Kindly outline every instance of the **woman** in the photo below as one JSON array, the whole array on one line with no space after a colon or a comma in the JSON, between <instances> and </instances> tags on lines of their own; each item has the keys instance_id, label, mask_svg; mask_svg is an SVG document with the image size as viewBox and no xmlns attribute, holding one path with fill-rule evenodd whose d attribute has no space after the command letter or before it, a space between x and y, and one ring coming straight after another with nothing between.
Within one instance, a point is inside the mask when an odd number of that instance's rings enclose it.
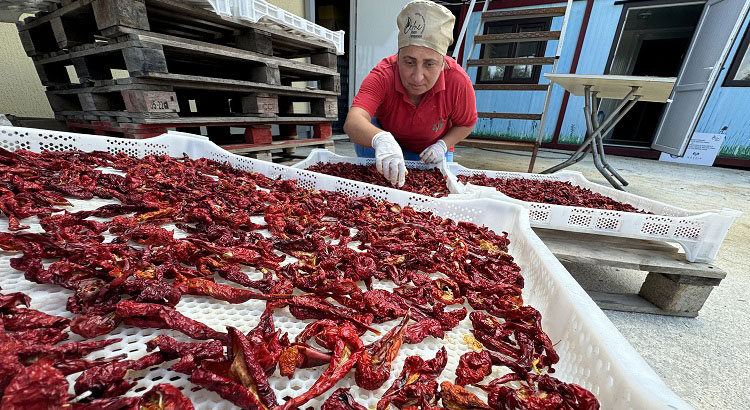
<instances>
[{"instance_id":1,"label":"woman","mask_svg":"<svg viewBox=\"0 0 750 410\"><path fill-rule=\"evenodd\" d=\"M364 80L354 100L343 128L354 143L358 157L375 157L377 170L394 185L399 187L404 184L406 172L404 158L432 163L453 159L453 146L468 136L477 120L476 105L472 82L462 68L450 57L446 56L447 48L453 41L452 35L455 18L448 9L431 1L416 0L407 4L397 16L399 53L382 60Z\"/></svg>"}]
</instances>

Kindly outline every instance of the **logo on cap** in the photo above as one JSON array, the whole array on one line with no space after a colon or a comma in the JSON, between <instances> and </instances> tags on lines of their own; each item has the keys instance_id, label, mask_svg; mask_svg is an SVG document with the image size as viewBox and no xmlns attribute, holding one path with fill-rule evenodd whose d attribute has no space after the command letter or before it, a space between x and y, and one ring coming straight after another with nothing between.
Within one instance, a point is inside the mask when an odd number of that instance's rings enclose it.
<instances>
[{"instance_id":1,"label":"logo on cap","mask_svg":"<svg viewBox=\"0 0 750 410\"><path fill-rule=\"evenodd\" d=\"M408 16L405 24L403 30L404 34L409 34L413 38L421 38L424 31L425 25L425 20L424 16L420 13L416 13L412 16Z\"/></svg>"}]
</instances>

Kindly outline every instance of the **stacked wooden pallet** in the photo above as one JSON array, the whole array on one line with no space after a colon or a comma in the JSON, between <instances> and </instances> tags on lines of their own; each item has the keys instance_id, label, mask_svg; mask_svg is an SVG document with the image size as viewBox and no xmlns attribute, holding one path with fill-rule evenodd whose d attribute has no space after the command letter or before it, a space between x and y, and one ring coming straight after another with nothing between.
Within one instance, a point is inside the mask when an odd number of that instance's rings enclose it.
<instances>
[{"instance_id":1,"label":"stacked wooden pallet","mask_svg":"<svg viewBox=\"0 0 750 410\"><path fill-rule=\"evenodd\" d=\"M211 12L170 0L78 0L67 2L55 11L37 15L18 24L19 35L26 52L33 59L41 81L46 86L49 101L58 118L67 121L70 130L137 138L145 138L161 134L170 128L196 133L204 126L211 138L233 152L253 153L270 159L270 149L288 149L302 145L332 146L330 122L337 120L337 96L340 92L340 77L336 70L336 55L332 44L303 37L277 28L222 17ZM296 125L312 125L314 138L304 140L296 139ZM272 141L271 127L274 123L279 126L280 137L287 139L281 143ZM244 135L231 135L230 128L244 128ZM308 85L303 88L296 86L300 81Z\"/></svg>"}]
</instances>

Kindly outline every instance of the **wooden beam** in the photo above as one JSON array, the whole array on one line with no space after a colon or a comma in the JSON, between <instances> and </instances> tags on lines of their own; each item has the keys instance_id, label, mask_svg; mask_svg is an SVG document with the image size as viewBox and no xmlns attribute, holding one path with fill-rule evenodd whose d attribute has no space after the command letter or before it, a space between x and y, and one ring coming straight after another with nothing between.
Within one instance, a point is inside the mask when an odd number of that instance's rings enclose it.
<instances>
[{"instance_id":1,"label":"wooden beam","mask_svg":"<svg viewBox=\"0 0 750 410\"><path fill-rule=\"evenodd\" d=\"M559 31L540 31L536 32L529 32L511 33L476 35L474 38L475 43L497 43L520 42L540 41L555 40L559 40L561 32Z\"/></svg>"}]
</instances>

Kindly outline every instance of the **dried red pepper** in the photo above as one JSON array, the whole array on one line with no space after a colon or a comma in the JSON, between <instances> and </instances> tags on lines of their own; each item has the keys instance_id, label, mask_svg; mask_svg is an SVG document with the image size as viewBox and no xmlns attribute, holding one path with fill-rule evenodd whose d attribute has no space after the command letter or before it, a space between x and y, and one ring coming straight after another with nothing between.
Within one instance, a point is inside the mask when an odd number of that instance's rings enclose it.
<instances>
[{"instance_id":1,"label":"dried red pepper","mask_svg":"<svg viewBox=\"0 0 750 410\"><path fill-rule=\"evenodd\" d=\"M286 332L282 335L281 331L276 329L273 320L273 309L267 306L261 317L257 326L247 334L247 338L254 353L256 359L265 372L268 377L273 374L283 352L290 344Z\"/></svg>"},{"instance_id":2,"label":"dried red pepper","mask_svg":"<svg viewBox=\"0 0 750 410\"><path fill-rule=\"evenodd\" d=\"M125 300L117 304L116 315L123 318L126 324L131 323L136 323L148 327L163 328L177 330L195 339L203 340L208 339L224 340L226 334L214 330L204 324L191 319L181 314L171 307L153 304L133 302L129 300Z\"/></svg>"},{"instance_id":3,"label":"dried red pepper","mask_svg":"<svg viewBox=\"0 0 750 410\"><path fill-rule=\"evenodd\" d=\"M417 407L423 409L436 409L439 398L437 380L447 363L447 351L442 346L434 358L426 361L418 356L411 356L407 357L400 375L383 395L377 405L377 410L385 410L392 406L401 409Z\"/></svg>"},{"instance_id":4,"label":"dried red pepper","mask_svg":"<svg viewBox=\"0 0 750 410\"><path fill-rule=\"evenodd\" d=\"M339 326L326 328L321 337L325 340L327 345L333 346L333 355L331 359L329 367L323 372L318 380L303 394L289 400L280 406L279 410L288 410L295 409L299 407L328 390L347 374L357 362L364 349L364 347L357 333L357 329L347 322Z\"/></svg>"},{"instance_id":5,"label":"dried red pepper","mask_svg":"<svg viewBox=\"0 0 750 410\"><path fill-rule=\"evenodd\" d=\"M583 188L564 181L540 180L517 178L492 178L480 173L473 176L459 175L458 179L462 184L470 183L475 185L493 187L509 197L528 202L547 203L551 204L611 210L640 213L646 213L645 211L639 210L631 205L617 201L604 195L594 192L587 188Z\"/></svg>"},{"instance_id":6,"label":"dried red pepper","mask_svg":"<svg viewBox=\"0 0 750 410\"><path fill-rule=\"evenodd\" d=\"M64 328L68 326L70 321L69 319L51 315L45 313L37 310L24 308L8 308L1 315L4 326L6 330L14 331L44 328Z\"/></svg>"},{"instance_id":7,"label":"dried red pepper","mask_svg":"<svg viewBox=\"0 0 750 410\"><path fill-rule=\"evenodd\" d=\"M140 399L139 404L139 410L193 410L194 407L191 401L183 395L179 389L169 384L158 384L148 391Z\"/></svg>"},{"instance_id":8,"label":"dried red pepper","mask_svg":"<svg viewBox=\"0 0 750 410\"><path fill-rule=\"evenodd\" d=\"M381 173L377 172L374 164L368 166L345 163L319 163L309 167L306 170L358 181L383 186L392 187L392 184L385 179ZM447 196L450 192L447 187L446 182L446 177L436 168L426 169L410 168L406 176L406 183L399 189L424 195L436 197L442 197Z\"/></svg>"},{"instance_id":9,"label":"dried red pepper","mask_svg":"<svg viewBox=\"0 0 750 410\"><path fill-rule=\"evenodd\" d=\"M86 402L68 403L70 407L66 407L65 410L141 410L139 407L140 398L136 397L117 397L113 398L96 399Z\"/></svg>"},{"instance_id":10,"label":"dried red pepper","mask_svg":"<svg viewBox=\"0 0 750 410\"><path fill-rule=\"evenodd\" d=\"M303 295L301 296L295 296L287 301L290 312L294 317L301 320L308 319L327 319L331 318L348 320L357 325L379 335L379 331L371 327L372 315L368 314L363 315L342 307L335 306L328 302L323 298L313 295Z\"/></svg>"},{"instance_id":11,"label":"dried red pepper","mask_svg":"<svg viewBox=\"0 0 750 410\"><path fill-rule=\"evenodd\" d=\"M310 346L303 344L295 343L283 351L279 359L280 375L292 379L297 368L306 368L317 367L331 362L331 353L322 352Z\"/></svg>"},{"instance_id":12,"label":"dried red pepper","mask_svg":"<svg viewBox=\"0 0 750 410\"><path fill-rule=\"evenodd\" d=\"M491 408L474 394L469 392L459 385L455 385L447 381L443 381L440 386L440 395L443 407L447 410L490 410Z\"/></svg>"},{"instance_id":13,"label":"dried red pepper","mask_svg":"<svg viewBox=\"0 0 750 410\"><path fill-rule=\"evenodd\" d=\"M456 372L456 384L463 386L480 382L487 376L491 374L492 370L492 362L490 354L488 350L483 350L480 352L467 352L460 357Z\"/></svg>"},{"instance_id":14,"label":"dried red pepper","mask_svg":"<svg viewBox=\"0 0 750 410\"><path fill-rule=\"evenodd\" d=\"M481 386L488 394L488 403L491 408L523 409L538 410L563 408L567 409L598 410L600 406L598 401L593 394L580 386L575 384L562 382L548 375L532 375L530 381L521 381L518 375L511 373L501 378L496 379L486 386ZM516 388L507 384L511 382L521 382L521 386Z\"/></svg>"},{"instance_id":15,"label":"dried red pepper","mask_svg":"<svg viewBox=\"0 0 750 410\"><path fill-rule=\"evenodd\" d=\"M266 410L267 408L247 389L241 384L230 378L206 370L196 369L189 378L190 381L198 386L217 393L219 396L244 409L253 410Z\"/></svg>"},{"instance_id":16,"label":"dried red pepper","mask_svg":"<svg viewBox=\"0 0 750 410\"><path fill-rule=\"evenodd\" d=\"M10 381L3 393L0 408L8 410L47 409L63 408L68 399L68 383L64 376L59 370L55 369L49 361L43 360L21 369Z\"/></svg>"},{"instance_id":17,"label":"dried red pepper","mask_svg":"<svg viewBox=\"0 0 750 410\"><path fill-rule=\"evenodd\" d=\"M260 364L248 339L240 332L236 328L228 327L229 342L228 345L229 351L229 355L232 361L229 371L230 376L250 392L252 396L256 398L258 402L262 403L263 408L272 408L277 406L276 397L268 382L264 369Z\"/></svg>"},{"instance_id":18,"label":"dried red pepper","mask_svg":"<svg viewBox=\"0 0 750 410\"><path fill-rule=\"evenodd\" d=\"M209 359L220 359L224 357L224 347L222 343L216 340L208 342L193 343L187 342L180 342L166 335L160 335L146 343L148 352L158 348L160 353L168 360L179 358L180 360L169 368L189 375L194 370L195 370L202 360Z\"/></svg>"},{"instance_id":19,"label":"dried red pepper","mask_svg":"<svg viewBox=\"0 0 750 410\"><path fill-rule=\"evenodd\" d=\"M279 362L283 375L292 376L296 368L329 364L326 376L344 377L347 363L340 347L343 337L346 346L361 346L353 339L340 335L343 326L356 336L374 330L369 325L405 317L410 310L414 323L401 326L398 332L406 343L417 343L430 335L440 338L468 314L464 308L446 310L446 305L460 305L465 299L488 320L483 324L475 323L474 333L489 349L490 364L512 368L513 377L526 383L537 381L536 370L550 368L558 360L535 309L522 305L523 278L508 251L508 237L469 223L453 221L369 197L348 197L342 193L306 190L291 181L273 180L208 160L151 156L139 160L122 154L66 152L38 153L0 151L0 175L9 175L10 184L0 184L0 211L9 216L12 229L21 229L20 220L38 214L44 233L0 233L0 248L21 254L10 262L31 281L58 285L74 291L67 308L78 315L70 324L72 331L90 338L113 330L121 321L129 325L174 329L199 339L218 339L204 344L182 344L162 338L152 344L165 357L181 359L173 368L190 374L199 383L252 408L259 400L236 389L247 390L238 375L271 374ZM219 341L227 342L227 335L183 316L174 309L183 292L242 303L247 296L289 294L296 288L313 294L271 302L258 327L232 344L249 353L240 361L233 352L228 362L222 355ZM9 349L3 369L10 375L40 360L51 360L65 372L105 363L81 359L95 346L49 345L65 335L63 322L51 322L49 326L12 330L29 324L12 324L7 332L0 332L0 342ZM288 306L295 317L320 319L303 331L293 346L273 327L272 310ZM393 402L397 407L401 397L414 397L424 408L437 407L437 382L428 380L400 390ZM83 198L115 198L121 202L91 211L57 212L55 207L70 205L60 194ZM384 369L375 345L356 348L359 355L371 354L372 372L380 377ZM316 394L308 393L283 405L292 407L331 388L330 378L316 381ZM119 394L129 388L130 381L121 379L98 391L99 395ZM0 313L27 303L21 295L5 299L0 295ZM373 279L391 279L399 288L393 293L373 289ZM262 293L214 283L215 275ZM256 267L263 279L251 280L242 265ZM109 166L125 172L124 176L103 173L94 168ZM172 222L186 235L177 235L159 225ZM15 341L21 337L34 338L39 343L25 347ZM381 339L384 352L396 344L388 334ZM285 257L280 251L296 257L299 261L280 267ZM108 244L101 235L105 228L117 237ZM444 189L446 180L436 172L433 183ZM306 344L311 338L333 354ZM106 224L88 219L92 217L115 218ZM266 225L252 223L250 217L263 216ZM450 398L444 405L459 406L460 398ZM475 375L466 374L467 380L480 379L486 368ZM266 238L258 231L268 229L274 237ZM357 284L362 279L369 291L362 292ZM359 373L365 375L368 361L364 360ZM461 391L448 385L446 395ZM252 367L245 363L248 356L255 357ZM43 259L55 260L46 269ZM112 400L101 405L121 405Z\"/></svg>"},{"instance_id":20,"label":"dried red pepper","mask_svg":"<svg viewBox=\"0 0 750 410\"><path fill-rule=\"evenodd\" d=\"M77 378L74 387L75 392L79 395L90 390L95 397L111 397L123 394L137 383L124 380L128 370L142 370L165 362L164 356L159 352L155 352L135 360L122 360L89 369L83 372L83 374Z\"/></svg>"},{"instance_id":21,"label":"dried red pepper","mask_svg":"<svg viewBox=\"0 0 750 410\"><path fill-rule=\"evenodd\" d=\"M357 403L350 393L348 388L339 388L331 394L327 400L322 404L321 410L367 410L367 408Z\"/></svg>"},{"instance_id":22,"label":"dried red pepper","mask_svg":"<svg viewBox=\"0 0 750 410\"><path fill-rule=\"evenodd\" d=\"M409 319L408 312L401 323L393 328L377 341L366 347L359 358L356 366L355 377L356 382L359 387L369 390L376 390L386 382L390 376L391 363L396 357L404 339Z\"/></svg>"}]
</instances>

